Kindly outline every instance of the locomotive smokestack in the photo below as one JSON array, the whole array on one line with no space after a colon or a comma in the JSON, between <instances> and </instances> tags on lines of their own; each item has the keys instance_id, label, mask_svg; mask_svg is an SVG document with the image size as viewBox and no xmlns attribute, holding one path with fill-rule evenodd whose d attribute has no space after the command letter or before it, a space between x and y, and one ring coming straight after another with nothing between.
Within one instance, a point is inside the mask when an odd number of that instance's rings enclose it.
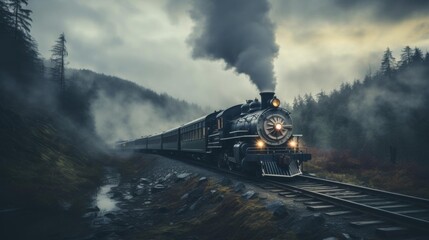
<instances>
[{"instance_id":1,"label":"locomotive smokestack","mask_svg":"<svg viewBox=\"0 0 429 240\"><path fill-rule=\"evenodd\" d=\"M270 102L273 98L275 93L273 92L262 92L260 93L261 97L261 109L265 109L269 107L270 106Z\"/></svg>"}]
</instances>

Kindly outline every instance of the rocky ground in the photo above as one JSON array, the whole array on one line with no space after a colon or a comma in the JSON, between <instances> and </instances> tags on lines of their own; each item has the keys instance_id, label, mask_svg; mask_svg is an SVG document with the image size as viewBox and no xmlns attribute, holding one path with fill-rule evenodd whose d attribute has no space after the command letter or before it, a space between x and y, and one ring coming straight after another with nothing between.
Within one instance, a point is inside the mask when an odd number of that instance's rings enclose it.
<instances>
[{"instance_id":1,"label":"rocky ground","mask_svg":"<svg viewBox=\"0 0 429 240\"><path fill-rule=\"evenodd\" d=\"M351 239L374 238L372 234L363 230L350 229L341 217L329 219L322 214L308 211L302 202L298 202L293 199L288 199L248 183L203 169L186 163L161 156L145 154L124 161L120 168L121 178L117 186L112 187L107 194L115 203L116 207L107 211L101 210L97 207L91 208L83 216L93 230L86 236L76 236L76 239L209 239Z\"/></svg>"},{"instance_id":2,"label":"rocky ground","mask_svg":"<svg viewBox=\"0 0 429 240\"><path fill-rule=\"evenodd\" d=\"M142 154L122 157L120 164L105 168L105 180L93 199L83 211L72 212L73 207L64 205L64 212L60 214L30 213L17 217L23 211L13 211L7 215L0 213L1 220L9 222L4 228L14 228L16 230L8 229L8 239L68 239L72 240L85 239L179 239L183 240L212 239L374 239L373 231L353 229L348 226L346 219L337 217L329 218L322 214L309 211L303 203L293 198L286 198L247 182L206 170L188 163L157 155ZM25 231L18 231L23 228L31 230Z\"/></svg>"}]
</instances>

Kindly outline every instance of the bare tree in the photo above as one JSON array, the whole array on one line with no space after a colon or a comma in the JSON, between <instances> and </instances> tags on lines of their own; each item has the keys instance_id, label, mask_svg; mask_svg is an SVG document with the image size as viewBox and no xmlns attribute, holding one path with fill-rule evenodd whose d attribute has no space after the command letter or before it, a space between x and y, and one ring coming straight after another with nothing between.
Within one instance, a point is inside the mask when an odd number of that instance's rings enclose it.
<instances>
[{"instance_id":1,"label":"bare tree","mask_svg":"<svg viewBox=\"0 0 429 240\"><path fill-rule=\"evenodd\" d=\"M62 93L65 89L65 59L68 55L67 49L66 46L66 40L65 35L63 32L57 39L55 44L51 50L52 53L51 58L52 65L51 70L51 76L53 80L59 83L60 90Z\"/></svg>"}]
</instances>

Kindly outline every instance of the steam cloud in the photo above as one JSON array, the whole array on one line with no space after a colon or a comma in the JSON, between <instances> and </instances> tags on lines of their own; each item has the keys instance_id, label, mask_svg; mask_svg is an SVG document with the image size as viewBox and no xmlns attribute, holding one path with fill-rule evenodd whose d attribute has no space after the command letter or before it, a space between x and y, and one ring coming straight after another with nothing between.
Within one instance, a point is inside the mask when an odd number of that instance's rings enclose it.
<instances>
[{"instance_id":1,"label":"steam cloud","mask_svg":"<svg viewBox=\"0 0 429 240\"><path fill-rule=\"evenodd\" d=\"M191 12L191 18L196 22L193 31L187 42L193 47L191 55L195 58L203 58L213 60L223 59L227 65L226 68L235 68L236 73L242 73L247 74L260 91L274 90L276 83L273 68L273 59L278 55L278 46L275 42L274 25L268 17L270 6L267 0L195 0Z\"/></svg>"}]
</instances>

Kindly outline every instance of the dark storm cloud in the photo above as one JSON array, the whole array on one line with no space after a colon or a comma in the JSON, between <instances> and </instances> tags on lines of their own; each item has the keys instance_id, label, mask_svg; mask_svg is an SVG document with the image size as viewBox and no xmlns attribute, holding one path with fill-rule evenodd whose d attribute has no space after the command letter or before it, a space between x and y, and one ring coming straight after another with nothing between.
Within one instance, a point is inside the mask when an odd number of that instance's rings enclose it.
<instances>
[{"instance_id":1,"label":"dark storm cloud","mask_svg":"<svg viewBox=\"0 0 429 240\"><path fill-rule=\"evenodd\" d=\"M429 0L376 0L378 1L370 0L335 0L335 4L344 9L348 11L353 11L369 7L374 8L373 17L378 19L392 21L397 21L415 15L427 15L429 10Z\"/></svg>"},{"instance_id":2,"label":"dark storm cloud","mask_svg":"<svg viewBox=\"0 0 429 240\"><path fill-rule=\"evenodd\" d=\"M273 0L274 10L274 16L276 19L281 21L287 19L303 19L309 22L313 22L316 19L324 21L343 21L347 22L356 19L361 22L374 21L378 21L397 22L413 16L425 16L429 11L429 1L425 0L380 0L376 1L372 0L309 0L305 1L299 0L291 0L287 1L279 0Z\"/></svg>"},{"instance_id":3,"label":"dark storm cloud","mask_svg":"<svg viewBox=\"0 0 429 240\"><path fill-rule=\"evenodd\" d=\"M195 26L188 42L193 48L192 54L194 58L204 58L214 60L220 59L224 60L228 68L234 68L236 72L249 75L251 80L261 91L268 90L274 90L276 83L273 68L273 59L278 55L278 47L275 42L274 25L268 17L270 6L267 0L209 0L199 1L197 0L192 2L191 18L195 21Z\"/></svg>"}]
</instances>

